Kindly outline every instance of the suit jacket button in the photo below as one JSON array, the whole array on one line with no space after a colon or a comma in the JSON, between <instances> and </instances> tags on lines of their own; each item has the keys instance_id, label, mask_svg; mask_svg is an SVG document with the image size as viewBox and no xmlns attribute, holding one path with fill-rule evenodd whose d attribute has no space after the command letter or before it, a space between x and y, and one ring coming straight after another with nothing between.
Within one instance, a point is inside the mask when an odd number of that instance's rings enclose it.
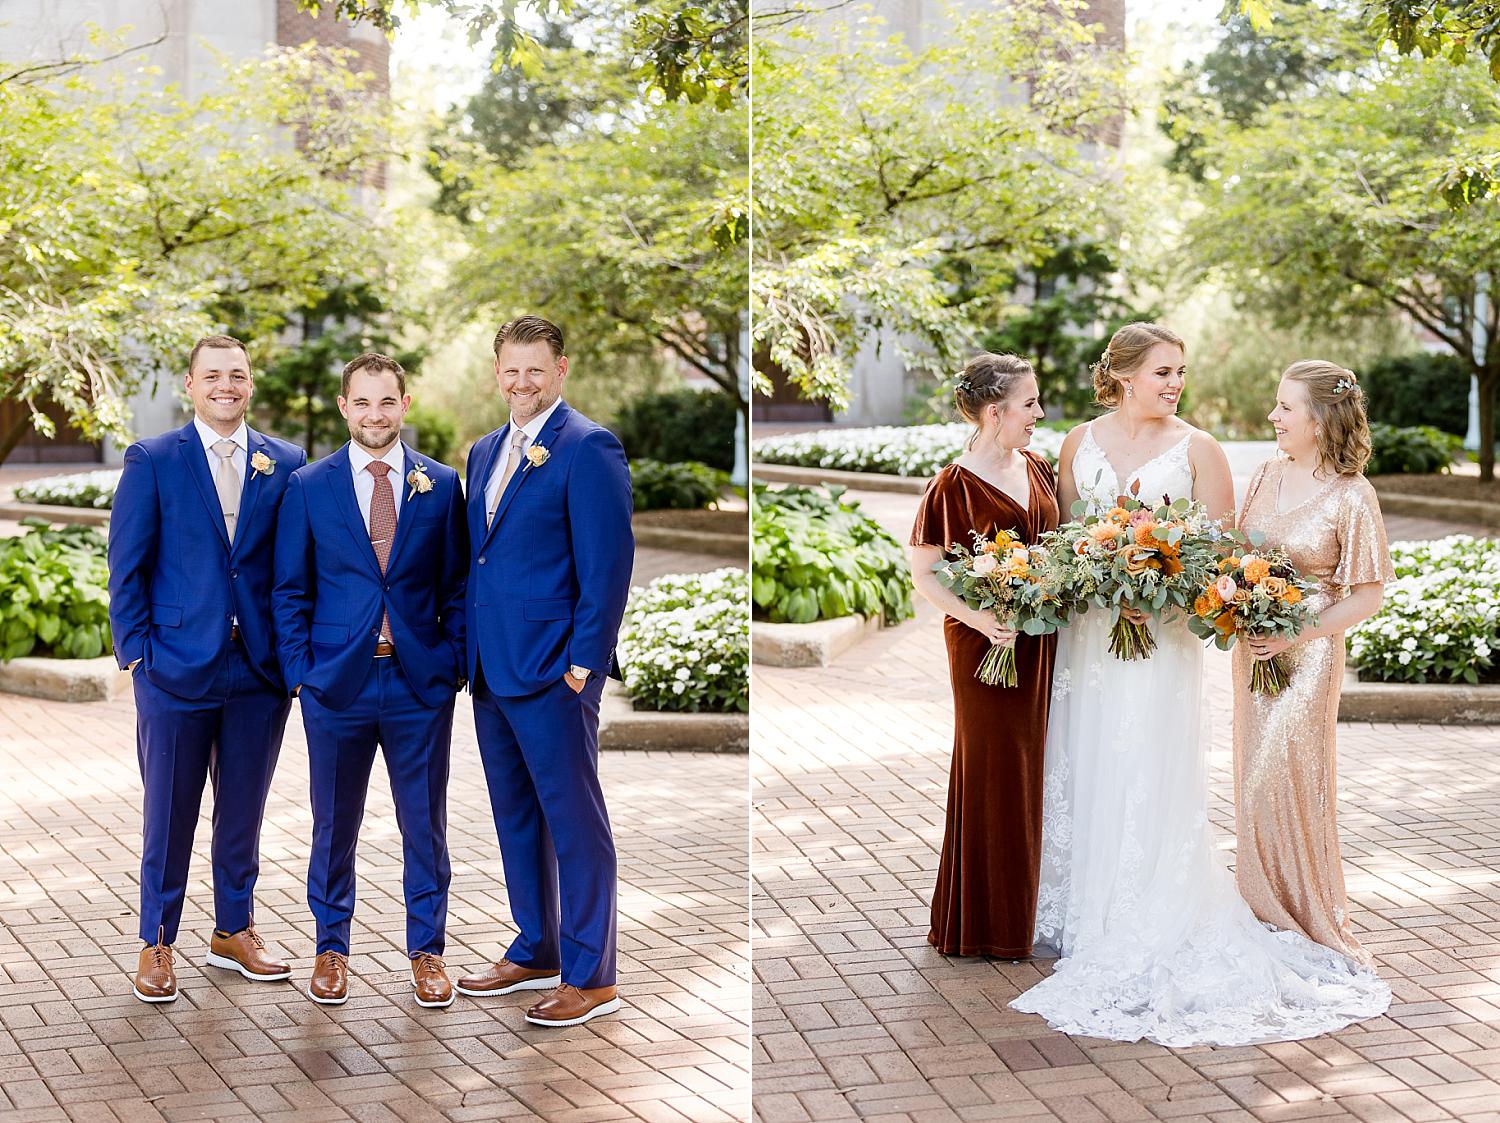
<instances>
[{"instance_id":1,"label":"suit jacket button","mask_svg":"<svg viewBox=\"0 0 1500 1123\"><path fill-rule=\"evenodd\" d=\"M478 564L482 565L486 563L486 558L482 556L478 560Z\"/></svg>"},{"instance_id":2,"label":"suit jacket button","mask_svg":"<svg viewBox=\"0 0 1500 1123\"><path fill-rule=\"evenodd\" d=\"M230 575L232 579L237 579L237 571L231 571Z\"/></svg>"}]
</instances>

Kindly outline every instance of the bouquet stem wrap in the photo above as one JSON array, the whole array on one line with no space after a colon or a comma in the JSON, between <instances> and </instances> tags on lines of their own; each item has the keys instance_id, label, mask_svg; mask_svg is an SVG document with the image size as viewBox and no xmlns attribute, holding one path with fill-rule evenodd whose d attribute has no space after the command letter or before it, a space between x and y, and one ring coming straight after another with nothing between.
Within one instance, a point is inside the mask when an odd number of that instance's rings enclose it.
<instances>
[{"instance_id":1,"label":"bouquet stem wrap","mask_svg":"<svg viewBox=\"0 0 1500 1123\"><path fill-rule=\"evenodd\" d=\"M991 686L1016 687L1018 683L1015 648L1015 640L1007 644L995 644L991 646L981 662L975 676L979 681Z\"/></svg>"}]
</instances>

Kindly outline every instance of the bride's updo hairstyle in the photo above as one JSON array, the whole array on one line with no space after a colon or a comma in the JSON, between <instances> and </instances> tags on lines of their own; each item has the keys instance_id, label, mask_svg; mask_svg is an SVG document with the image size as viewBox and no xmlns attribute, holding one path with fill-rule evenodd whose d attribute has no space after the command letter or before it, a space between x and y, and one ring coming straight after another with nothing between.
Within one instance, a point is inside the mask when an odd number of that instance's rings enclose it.
<instances>
[{"instance_id":1,"label":"bride's updo hairstyle","mask_svg":"<svg viewBox=\"0 0 1500 1123\"><path fill-rule=\"evenodd\" d=\"M1149 322L1134 322L1121 327L1112 336L1102 356L1091 368L1096 402L1107 408L1117 408L1124 398L1124 385L1116 376L1116 372L1133 372L1142 364L1146 355L1155 344L1164 343L1176 345L1186 353L1185 343L1180 337L1165 327Z\"/></svg>"},{"instance_id":2,"label":"bride's updo hairstyle","mask_svg":"<svg viewBox=\"0 0 1500 1123\"><path fill-rule=\"evenodd\" d=\"M962 418L976 427L966 447L972 449L979 436L984 410L991 404L1004 404L1014 392L1017 385L1028 376L1034 377L1034 370L1029 362L1017 356L1008 354L981 353L967 363L955 386L955 407Z\"/></svg>"},{"instance_id":3,"label":"bride's updo hairstyle","mask_svg":"<svg viewBox=\"0 0 1500 1123\"><path fill-rule=\"evenodd\" d=\"M1304 360L1292 364L1282 373L1282 378L1300 383L1306 391L1315 423L1319 459L1339 475L1355 475L1361 473L1371 457L1372 447L1363 392L1353 371L1324 360Z\"/></svg>"}]
</instances>

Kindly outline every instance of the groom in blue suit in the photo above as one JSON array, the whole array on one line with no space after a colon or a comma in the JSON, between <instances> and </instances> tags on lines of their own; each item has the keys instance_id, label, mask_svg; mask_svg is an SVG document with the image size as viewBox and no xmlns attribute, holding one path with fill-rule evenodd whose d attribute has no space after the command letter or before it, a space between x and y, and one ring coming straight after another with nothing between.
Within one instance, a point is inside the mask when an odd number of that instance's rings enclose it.
<instances>
[{"instance_id":1,"label":"groom in blue suit","mask_svg":"<svg viewBox=\"0 0 1500 1123\"><path fill-rule=\"evenodd\" d=\"M117 663L133 673L138 754L144 785L140 936L144 940L133 990L139 1000L162 1004L178 997L173 951L184 903L191 851L205 780L214 791L212 855L215 925L206 962L261 982L286 979L291 969L271 959L251 919L261 823L290 705L276 658L270 610L276 513L290 476L307 461L303 449L252 430L244 423L255 385L243 343L223 335L200 339L190 354L185 384L195 415L185 427L130 445L112 510L108 547L111 631Z\"/></svg>"},{"instance_id":2,"label":"groom in blue suit","mask_svg":"<svg viewBox=\"0 0 1500 1123\"><path fill-rule=\"evenodd\" d=\"M418 1005L448 1007L454 996L443 962L450 866L446 837L446 796L454 699L464 680L464 590L468 556L463 494L456 471L410 449L397 438L409 404L403 368L393 359L371 352L346 365L338 404L352 434L350 444L293 475L281 513L275 556L274 616L283 675L300 700L309 751L313 832L307 891L317 930L317 957L307 993L320 1004L341 1004L347 1000L351 921L355 905L355 852L377 746L383 748L403 844L407 951Z\"/></svg>"},{"instance_id":3,"label":"groom in blue suit","mask_svg":"<svg viewBox=\"0 0 1500 1123\"><path fill-rule=\"evenodd\" d=\"M614 435L570 408L560 397L569 366L560 329L545 319L527 315L503 325L495 339L497 382L510 410L510 422L476 442L468 460L468 526L472 542L467 625L467 662L478 741L499 836L509 902L519 933L501 961L459 982L460 992L478 996L525 990L550 991L525 1014L530 1023L548 1026L576 1025L619 1008L616 985L616 856L598 773L598 719L604 679L615 668L614 649L629 590L634 551L630 476L623 449Z\"/></svg>"}]
</instances>

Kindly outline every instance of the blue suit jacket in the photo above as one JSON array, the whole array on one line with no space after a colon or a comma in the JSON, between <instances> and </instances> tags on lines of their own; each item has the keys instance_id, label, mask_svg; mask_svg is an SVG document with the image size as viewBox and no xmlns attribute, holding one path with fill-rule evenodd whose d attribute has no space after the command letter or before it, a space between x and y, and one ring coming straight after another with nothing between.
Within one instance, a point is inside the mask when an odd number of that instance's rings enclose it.
<instances>
[{"instance_id":1,"label":"blue suit jacket","mask_svg":"<svg viewBox=\"0 0 1500 1123\"><path fill-rule=\"evenodd\" d=\"M602 675L613 669L615 644L629 592L634 550L631 483L624 450L613 434L563 403L559 405L531 449L546 448L549 457L541 464L523 463L501 496L493 524L486 528L484 486L511 432L508 425L478 440L469 455L468 517L473 559L469 572L467 667L471 682L481 656L486 684L495 695L515 697L535 693L560 680L572 664Z\"/></svg>"},{"instance_id":2,"label":"blue suit jacket","mask_svg":"<svg viewBox=\"0 0 1500 1123\"><path fill-rule=\"evenodd\" d=\"M231 617L237 617L251 668L273 688L283 687L270 619L273 550L278 506L294 471L307 462L303 449L248 429L248 450L236 536L231 548L218 497L201 440L191 421L182 428L137 442L126 450L122 477L115 497L108 537L110 619L115 657L122 668L140 658L143 672L153 683L183 698L200 699L210 687L229 648ZM271 473L255 472L248 460L261 452L275 463Z\"/></svg>"},{"instance_id":3,"label":"blue suit jacket","mask_svg":"<svg viewBox=\"0 0 1500 1123\"><path fill-rule=\"evenodd\" d=\"M357 503L347 446L293 474L281 509L275 554L274 619L282 670L288 687L310 688L328 708L343 709L353 702L371 669L383 610L389 613L398 664L415 693L429 706L439 706L462 685L464 648L464 581L468 555L462 491L456 471L403 445L408 471L420 464L434 484L430 492L414 494L406 481L392 479L392 486L403 488L396 532L384 576Z\"/></svg>"}]
</instances>

